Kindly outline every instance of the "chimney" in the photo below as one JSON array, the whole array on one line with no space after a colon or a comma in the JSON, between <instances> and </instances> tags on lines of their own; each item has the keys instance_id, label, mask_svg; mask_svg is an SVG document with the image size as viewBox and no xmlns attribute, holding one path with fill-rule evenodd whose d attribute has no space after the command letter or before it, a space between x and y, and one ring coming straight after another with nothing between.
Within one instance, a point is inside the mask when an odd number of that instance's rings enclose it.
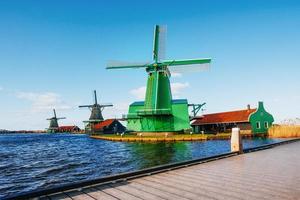
<instances>
[{"instance_id":1,"label":"chimney","mask_svg":"<svg viewBox=\"0 0 300 200\"><path fill-rule=\"evenodd\" d=\"M250 111L251 107L250 109L250 104L247 105L247 110Z\"/></svg>"}]
</instances>

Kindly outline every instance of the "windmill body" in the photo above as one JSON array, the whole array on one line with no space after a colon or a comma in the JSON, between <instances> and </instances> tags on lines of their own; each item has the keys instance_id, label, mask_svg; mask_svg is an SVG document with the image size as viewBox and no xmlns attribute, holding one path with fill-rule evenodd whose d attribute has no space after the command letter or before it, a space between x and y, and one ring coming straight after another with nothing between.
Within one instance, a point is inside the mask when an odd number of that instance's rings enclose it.
<instances>
[{"instance_id":1,"label":"windmill body","mask_svg":"<svg viewBox=\"0 0 300 200\"><path fill-rule=\"evenodd\" d=\"M54 116L46 120L50 120L50 124L48 130L47 128L47 132L51 133L55 133L58 132L59 129L58 120L63 119L65 119L65 117L60 117L59 119L56 115L56 112L54 108L53 110Z\"/></svg>"},{"instance_id":2,"label":"windmill body","mask_svg":"<svg viewBox=\"0 0 300 200\"><path fill-rule=\"evenodd\" d=\"M90 121L103 121L104 119L102 114L101 107L97 105L95 105L91 107L91 114L89 120Z\"/></svg>"},{"instance_id":3,"label":"windmill body","mask_svg":"<svg viewBox=\"0 0 300 200\"><path fill-rule=\"evenodd\" d=\"M49 129L54 129L52 130L57 129L59 128L58 121L56 118L52 118L51 120L50 118L50 122Z\"/></svg>"},{"instance_id":4,"label":"windmill body","mask_svg":"<svg viewBox=\"0 0 300 200\"><path fill-rule=\"evenodd\" d=\"M146 94L145 95L145 101L137 102L132 103L129 107L128 114L126 118L128 122L127 129L130 130L140 132L176 132L190 129L190 123L188 109L188 101L185 99L172 99L172 96L169 77L171 76L170 69L180 67L191 66L200 68L207 67L211 61L211 59L200 59L178 60L163 60L162 55L163 54L161 41L163 41L163 37L164 29L157 25L156 24L154 34L153 61L154 62L137 64L123 64L119 65L109 64L108 69L142 68L144 68L148 74Z\"/></svg>"},{"instance_id":5,"label":"windmill body","mask_svg":"<svg viewBox=\"0 0 300 200\"><path fill-rule=\"evenodd\" d=\"M114 105L110 104L98 104L97 98L97 94L95 89L94 91L94 104L88 105L83 105L78 107L81 108L88 108L91 110L91 114L89 118L90 119L83 122L87 125L85 125L85 128L87 132L93 132L93 126L98 123L104 121L104 119L102 113L102 112L105 107L110 107Z\"/></svg>"}]
</instances>

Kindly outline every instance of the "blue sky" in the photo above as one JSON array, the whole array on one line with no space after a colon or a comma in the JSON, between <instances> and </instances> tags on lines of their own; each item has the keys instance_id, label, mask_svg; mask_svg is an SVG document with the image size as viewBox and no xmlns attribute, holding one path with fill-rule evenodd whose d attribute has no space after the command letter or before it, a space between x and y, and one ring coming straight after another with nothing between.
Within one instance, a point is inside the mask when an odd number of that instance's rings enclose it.
<instances>
[{"instance_id":1,"label":"blue sky","mask_svg":"<svg viewBox=\"0 0 300 200\"><path fill-rule=\"evenodd\" d=\"M78 105L92 102L92 90L97 89L101 102L110 102L115 104L114 108L109 108L104 111L105 117L119 117L127 112L128 104L142 97L143 88L146 82L146 73L142 70L110 71L104 69L108 60L140 61L149 61L152 57L153 28L156 23L168 26L166 56L171 59L210 57L214 60L209 71L198 73L185 73L180 77L172 77L173 96L188 99L190 103L207 103L204 113L218 112L245 108L248 103L254 108L259 100L264 101L268 111L273 114L277 123L288 118L300 117L300 57L300 3L296 1L254 1L239 1L235 0L223 1L79 1L13 1L0 1L0 129L45 129L48 125L46 118L52 115L51 107L56 107L59 115L67 117L61 124L76 124L82 127L82 120L89 118L89 110L77 109Z\"/></svg>"}]
</instances>

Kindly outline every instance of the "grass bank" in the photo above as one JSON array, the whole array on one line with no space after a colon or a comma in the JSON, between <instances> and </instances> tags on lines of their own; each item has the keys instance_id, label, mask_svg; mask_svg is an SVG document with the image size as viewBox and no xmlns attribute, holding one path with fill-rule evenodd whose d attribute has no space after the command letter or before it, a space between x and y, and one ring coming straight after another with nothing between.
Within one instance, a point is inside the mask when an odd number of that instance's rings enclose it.
<instances>
[{"instance_id":1,"label":"grass bank","mask_svg":"<svg viewBox=\"0 0 300 200\"><path fill-rule=\"evenodd\" d=\"M268 136L274 138L291 138L300 137L300 125L281 125L279 126L273 126L269 128L268 132Z\"/></svg>"}]
</instances>

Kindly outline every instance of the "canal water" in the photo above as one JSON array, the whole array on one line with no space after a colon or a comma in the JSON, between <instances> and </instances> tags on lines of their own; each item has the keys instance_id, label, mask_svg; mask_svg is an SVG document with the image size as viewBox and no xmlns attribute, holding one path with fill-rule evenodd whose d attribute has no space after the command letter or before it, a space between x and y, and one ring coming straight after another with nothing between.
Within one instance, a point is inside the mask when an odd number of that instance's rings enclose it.
<instances>
[{"instance_id":1,"label":"canal water","mask_svg":"<svg viewBox=\"0 0 300 200\"><path fill-rule=\"evenodd\" d=\"M9 195L57 186L63 184L92 179L115 174L137 170L159 165L220 154L230 151L230 144L228 140L216 140L201 142L181 142L159 143L131 143L115 142L91 139L86 135L58 134L0 134L0 199ZM281 141L277 139L263 139L258 138L243 140L244 148L253 147Z\"/></svg>"}]
</instances>

